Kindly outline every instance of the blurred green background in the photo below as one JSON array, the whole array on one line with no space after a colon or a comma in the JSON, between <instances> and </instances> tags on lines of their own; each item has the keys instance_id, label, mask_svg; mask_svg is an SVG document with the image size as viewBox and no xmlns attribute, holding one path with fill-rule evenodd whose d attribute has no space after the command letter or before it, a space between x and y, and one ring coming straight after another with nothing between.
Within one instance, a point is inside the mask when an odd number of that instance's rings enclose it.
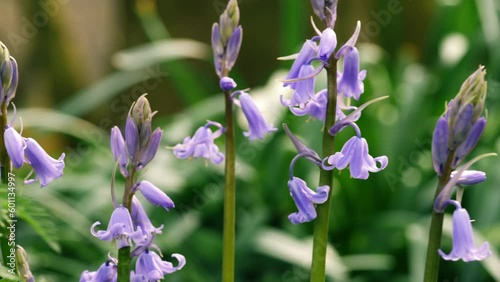
<instances>
[{"instance_id":1,"label":"blurred green background","mask_svg":"<svg viewBox=\"0 0 500 282\"><path fill-rule=\"evenodd\" d=\"M132 101L147 91L153 110L159 110L154 124L165 130L163 147L174 146L208 119L222 121L223 101L213 67L209 43L211 26L226 5L226 1L139 0L133 1L1 0L0 37L19 63L20 83L15 102L23 119L25 135L36 138L54 157L66 152L66 175L42 190L35 185L22 187L22 198L18 199L18 216L23 219L17 230L17 240L28 252L32 270L38 281L76 281L84 269L95 270L107 258L107 253L116 254L114 247L91 236L89 229L93 222L100 221L106 226L112 209L109 190L114 160L109 149L109 129L115 125L122 127ZM499 125L500 33L500 2L496 0L366 0L346 1L340 0L336 28L340 45L352 35L357 19L363 23L359 46L363 68L369 70L361 103L387 94L390 98L368 108L358 123L373 156L387 155L390 161L386 171L371 175L368 181L350 179L348 172L338 174L334 183L328 273L330 281L422 281L428 225L436 181L430 154L430 144L435 122L444 109L444 104L456 94L463 80L482 63L488 71L487 128L473 155L500 151ZM312 224L292 225L286 217L296 209L287 187L289 162L296 153L281 129L263 141L248 142L238 129L237 223L237 281L308 281ZM174 200L177 208L169 212L146 205L155 225L165 224L164 234L157 237L156 242L167 260L171 253L181 253L188 259L185 268L167 277L167 281L220 281L223 180L223 166L206 165L203 160L176 160L170 150L163 148L142 177L158 185ZM276 61L277 57L297 52L304 40L315 35L310 23L312 10L307 0L241 0L240 7L244 36L242 49L233 75L240 89L248 87L268 120L278 127L284 122L313 149L320 149L321 122L293 116L279 104L279 97L286 92L276 80L285 76L290 62ZM495 255L481 263L442 262L440 281L500 281L500 189L499 158L488 158L473 166L489 175L487 181L465 191L464 204L473 219L477 237L490 242ZM294 172L313 186L317 182L318 170L306 162L299 162ZM451 247L451 223L447 218L442 248L448 252ZM351 133L347 131L338 136L338 150ZM22 169L15 172L20 181L29 171ZM123 183L118 176L118 193Z\"/></svg>"}]
</instances>

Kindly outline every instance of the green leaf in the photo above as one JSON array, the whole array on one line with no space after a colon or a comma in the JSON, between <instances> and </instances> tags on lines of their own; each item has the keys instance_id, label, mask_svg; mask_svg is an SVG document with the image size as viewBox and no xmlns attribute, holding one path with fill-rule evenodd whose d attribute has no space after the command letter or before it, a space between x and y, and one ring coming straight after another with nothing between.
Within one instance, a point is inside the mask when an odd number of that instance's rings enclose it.
<instances>
[{"instance_id":1,"label":"green leaf","mask_svg":"<svg viewBox=\"0 0 500 282\"><path fill-rule=\"evenodd\" d=\"M7 268L3 267L0 266L0 282L9 282L14 281L12 282L19 281L19 278L15 275L9 272Z\"/></svg>"},{"instance_id":2,"label":"green leaf","mask_svg":"<svg viewBox=\"0 0 500 282\"><path fill-rule=\"evenodd\" d=\"M205 60L209 57L210 51L210 47L206 44L194 40L186 39L170 39L166 40L161 40L145 44L122 51L116 53L112 58L112 62L115 67L121 70L138 70L146 68L146 67L173 60L180 59L194 59Z\"/></svg>"},{"instance_id":3,"label":"green leaf","mask_svg":"<svg viewBox=\"0 0 500 282\"><path fill-rule=\"evenodd\" d=\"M47 212L47 210L42 207L38 204L25 197L17 197L17 208L16 213L17 217L27 223L47 244L51 249L58 253L61 253L61 248L58 242L57 227L53 219L52 215Z\"/></svg>"}]
</instances>

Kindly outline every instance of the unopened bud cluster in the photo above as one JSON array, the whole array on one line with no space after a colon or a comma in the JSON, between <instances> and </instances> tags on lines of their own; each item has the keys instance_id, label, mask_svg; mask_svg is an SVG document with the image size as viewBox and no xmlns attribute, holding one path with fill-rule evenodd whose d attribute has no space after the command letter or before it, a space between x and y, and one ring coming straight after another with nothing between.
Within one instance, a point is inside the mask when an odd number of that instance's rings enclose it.
<instances>
[{"instance_id":1,"label":"unopened bud cluster","mask_svg":"<svg viewBox=\"0 0 500 282\"><path fill-rule=\"evenodd\" d=\"M10 55L9 51L5 45L0 41L0 104L8 104L15 96L16 91L18 83L18 69L16 60L12 57Z\"/></svg>"},{"instance_id":2,"label":"unopened bud cluster","mask_svg":"<svg viewBox=\"0 0 500 282\"><path fill-rule=\"evenodd\" d=\"M448 103L444 116L439 119L434 132L432 150L434 167L439 176L443 174L443 167L447 162L449 157L454 157L451 161L452 169L456 168L475 146L483 132L487 120L482 116L486 94L487 84L485 80L485 71L483 66L481 66L467 79L466 79L456 97Z\"/></svg>"}]
</instances>

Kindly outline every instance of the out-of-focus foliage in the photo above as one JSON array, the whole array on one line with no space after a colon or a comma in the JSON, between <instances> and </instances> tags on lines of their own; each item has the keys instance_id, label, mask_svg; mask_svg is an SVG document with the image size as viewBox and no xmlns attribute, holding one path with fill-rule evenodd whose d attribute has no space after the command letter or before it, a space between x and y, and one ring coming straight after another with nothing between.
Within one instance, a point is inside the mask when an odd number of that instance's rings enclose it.
<instances>
[{"instance_id":1,"label":"out-of-focus foliage","mask_svg":"<svg viewBox=\"0 0 500 282\"><path fill-rule=\"evenodd\" d=\"M90 236L89 227L95 221L107 222L112 209L109 189L114 162L108 146L110 128L115 124L122 127L131 102L146 91L154 109L158 111L157 125L165 130L163 148L145 173L148 179L166 191L177 206L167 214L164 210L148 207L153 223L166 225L157 242L166 259L173 253L181 253L188 259L185 268L168 277L169 281L220 281L222 226L223 168L195 160L176 160L166 146L173 146L209 119L222 118L223 104L208 48L211 24L225 5L225 1L128 1L84 1L79 4L58 4L58 12L52 16L30 37L24 36L23 44L9 47L18 59L21 79L17 98L26 133L39 138L54 156L66 151L67 170L61 179L42 189L30 186L23 187L17 240L29 254L31 269L38 281L75 281L84 269L95 270L106 258L112 246ZM487 128L474 155L500 151L500 117L499 102L500 82L500 4L493 0L455 0L421 1L398 0L340 1L337 28L339 43L346 42L357 20L363 21L360 51L363 67L368 70L362 102L387 94L390 98L365 110L359 122L373 154L389 156L389 168L365 181L350 179L348 173L337 174L334 183L328 273L336 281L421 281L433 193L436 185L430 154L432 130L447 101L456 94L463 80L482 63L488 71ZM287 189L288 165L294 154L293 146L281 130L265 140L250 143L237 131L237 281L308 281L312 224L292 225L286 217L296 209ZM315 34L308 21L312 12L309 1L288 1L242 0L240 5L244 39L235 79L241 88L249 87L266 116L278 127L284 121L313 148L319 149L321 129L320 122L292 116L279 105L279 96L286 92L275 79L285 77L289 63L280 63L274 58L296 52L304 40ZM500 219L499 159L491 158L481 161L475 168L487 172L487 181L465 191L465 206L475 220L476 233L490 242L495 255L482 263L442 262L440 281L499 281ZM7 1L0 6L9 8L19 18L0 17L0 41L13 44L14 35L23 36L27 23L37 21L35 15L47 11L41 3L60 3L68 1ZM96 14L101 4L115 20L86 38L68 34L70 27L87 25L87 21L76 23L69 15L77 9L97 22L109 14ZM318 170L299 161L295 173L310 183L317 182ZM446 222L443 250L451 247L449 226ZM104 34L112 35L115 41L92 41ZM348 137L341 134L336 141L339 150ZM28 171L15 171L19 181ZM119 191L123 184L119 176L115 187ZM397 14L390 6L397 4Z\"/></svg>"}]
</instances>

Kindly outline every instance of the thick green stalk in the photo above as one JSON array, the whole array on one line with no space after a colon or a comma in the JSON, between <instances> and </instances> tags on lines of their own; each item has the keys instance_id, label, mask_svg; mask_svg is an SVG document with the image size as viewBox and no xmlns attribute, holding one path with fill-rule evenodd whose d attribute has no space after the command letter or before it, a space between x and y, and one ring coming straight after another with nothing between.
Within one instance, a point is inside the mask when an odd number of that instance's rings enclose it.
<instances>
[{"instance_id":1,"label":"thick green stalk","mask_svg":"<svg viewBox=\"0 0 500 282\"><path fill-rule=\"evenodd\" d=\"M5 147L4 136L5 128L7 124L7 105L2 102L1 107L0 128L0 163L1 167L0 176L0 181L2 189L7 189L8 185L8 181L9 175L12 171L12 167L10 163L10 160ZM2 233L2 237L0 239L0 248L2 255L2 265L6 265L9 260L7 256L10 254L10 248L11 248L8 244L9 230L3 227L0 232ZM18 273L16 269L14 269L14 273ZM7 195L7 191L5 191L5 195Z\"/></svg>"},{"instance_id":2,"label":"thick green stalk","mask_svg":"<svg viewBox=\"0 0 500 282\"><path fill-rule=\"evenodd\" d=\"M128 246L118 250L118 266L117 270L118 278L117 282L129 282L130 280L131 263L130 250L130 246Z\"/></svg>"},{"instance_id":3,"label":"thick green stalk","mask_svg":"<svg viewBox=\"0 0 500 282\"><path fill-rule=\"evenodd\" d=\"M130 275L132 259L130 255L131 251L130 247L125 247L118 250L118 282L130 282ZM131 191L135 182L135 173L136 167L132 165L129 169L129 175L126 179L126 183L123 198L123 206L127 208L131 214L132 210L131 207L133 194Z\"/></svg>"},{"instance_id":4,"label":"thick green stalk","mask_svg":"<svg viewBox=\"0 0 500 282\"><path fill-rule=\"evenodd\" d=\"M235 246L235 197L236 192L235 175L235 136L234 131L232 103L230 95L231 95L230 91L225 91L225 107L226 145L225 178L224 207L223 243L222 282L230 282L234 281L235 264L234 260Z\"/></svg>"},{"instance_id":5,"label":"thick green stalk","mask_svg":"<svg viewBox=\"0 0 500 282\"><path fill-rule=\"evenodd\" d=\"M438 251L440 247L441 243L444 213L438 213L433 209L430 228L429 233L429 238L427 251L427 255L425 267L424 280L426 282L433 282L438 280L440 257ZM450 179L450 175L453 169L452 164L455 155L455 151L451 151L448 156L447 162L443 168L443 172L439 179L435 194L434 201L441 192L444 187Z\"/></svg>"},{"instance_id":6,"label":"thick green stalk","mask_svg":"<svg viewBox=\"0 0 500 282\"><path fill-rule=\"evenodd\" d=\"M320 173L319 186L326 185L330 186L330 192L327 201L323 204L317 206L317 217L314 221L314 228L313 249L310 282L318 282L325 281L326 251L327 250L331 200L333 180L333 170L326 171L322 169ZM323 158L331 155L335 153L334 144L334 136L330 135L328 131L334 124L335 122L337 99L337 70L336 66L337 62L332 55L329 60L329 66L325 67L327 71L328 91L328 99L324 130L323 133L323 141L322 156Z\"/></svg>"}]
</instances>

